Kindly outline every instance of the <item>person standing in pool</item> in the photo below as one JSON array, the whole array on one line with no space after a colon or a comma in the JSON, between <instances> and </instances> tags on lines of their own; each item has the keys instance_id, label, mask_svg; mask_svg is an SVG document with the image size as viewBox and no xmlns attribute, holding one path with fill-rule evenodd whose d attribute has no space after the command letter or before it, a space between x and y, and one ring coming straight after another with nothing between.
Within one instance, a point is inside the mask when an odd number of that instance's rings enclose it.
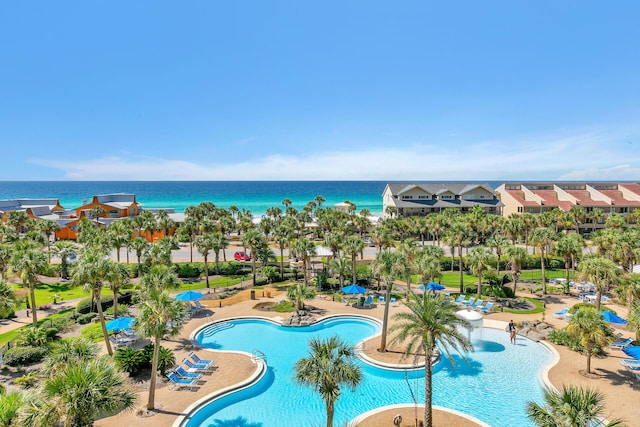
<instances>
[{"instance_id":1,"label":"person standing in pool","mask_svg":"<svg viewBox=\"0 0 640 427\"><path fill-rule=\"evenodd\" d=\"M515 325L512 325L510 332L510 342L515 345L516 343L516 335L517 329L516 331Z\"/></svg>"}]
</instances>

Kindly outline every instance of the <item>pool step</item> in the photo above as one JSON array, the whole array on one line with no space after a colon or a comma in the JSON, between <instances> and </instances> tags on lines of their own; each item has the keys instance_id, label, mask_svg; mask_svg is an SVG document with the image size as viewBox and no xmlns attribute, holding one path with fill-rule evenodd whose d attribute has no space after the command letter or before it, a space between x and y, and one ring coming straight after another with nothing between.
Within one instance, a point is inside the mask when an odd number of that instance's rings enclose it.
<instances>
[{"instance_id":1,"label":"pool step","mask_svg":"<svg viewBox=\"0 0 640 427\"><path fill-rule=\"evenodd\" d=\"M235 325L234 324L230 322L221 322L210 326L206 328L203 332L203 336L205 337L209 337L219 331L231 328Z\"/></svg>"}]
</instances>

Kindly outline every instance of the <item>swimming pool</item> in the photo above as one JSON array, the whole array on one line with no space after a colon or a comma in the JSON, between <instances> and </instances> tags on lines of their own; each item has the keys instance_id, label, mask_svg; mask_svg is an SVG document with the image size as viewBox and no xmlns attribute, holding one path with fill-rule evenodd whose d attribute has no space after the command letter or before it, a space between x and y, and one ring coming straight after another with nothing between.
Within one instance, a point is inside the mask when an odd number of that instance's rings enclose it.
<instances>
[{"instance_id":1,"label":"swimming pool","mask_svg":"<svg viewBox=\"0 0 640 427\"><path fill-rule=\"evenodd\" d=\"M256 349L265 354L268 368L257 383L243 390L221 397L201 406L182 425L186 427L208 426L276 427L324 424L325 414L324 404L314 391L295 382L292 368L296 360L308 354L307 342L312 337L325 338L335 334L352 345L379 332L381 327L377 321L350 316L339 316L330 318L308 327L295 328L283 327L267 320L255 319L236 319L204 329L197 334L196 339L203 347L225 350L238 350L251 353ZM446 358L434 366L433 399L435 405L452 408L469 414L493 426L531 425L526 416L526 403L531 400L542 402L543 393L538 374L552 359L552 353L544 346L519 336L516 346L510 344L508 334L501 330L485 328L482 332L482 340L473 342L477 352L468 354L468 364L455 355L456 370ZM336 404L334 421L335 425L345 424L362 413L381 406L403 403L424 402L423 370L392 370L370 365L359 361L364 373L362 382L355 392L345 389ZM208 380L215 380L215 375Z\"/></svg>"}]
</instances>

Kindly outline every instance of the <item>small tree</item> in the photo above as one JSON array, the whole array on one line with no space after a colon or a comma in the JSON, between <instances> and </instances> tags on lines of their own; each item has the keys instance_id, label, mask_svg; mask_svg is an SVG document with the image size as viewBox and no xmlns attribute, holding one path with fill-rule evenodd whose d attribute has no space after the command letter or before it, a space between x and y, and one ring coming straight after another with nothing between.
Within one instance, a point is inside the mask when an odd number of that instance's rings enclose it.
<instances>
[{"instance_id":1,"label":"small tree","mask_svg":"<svg viewBox=\"0 0 640 427\"><path fill-rule=\"evenodd\" d=\"M613 337L610 331L609 325L604 320L599 312L594 307L581 307L570 319L567 328L568 333L580 339L580 343L585 349L587 360L586 373L591 374L591 358L593 349L595 345L606 346L612 341Z\"/></svg>"}]
</instances>

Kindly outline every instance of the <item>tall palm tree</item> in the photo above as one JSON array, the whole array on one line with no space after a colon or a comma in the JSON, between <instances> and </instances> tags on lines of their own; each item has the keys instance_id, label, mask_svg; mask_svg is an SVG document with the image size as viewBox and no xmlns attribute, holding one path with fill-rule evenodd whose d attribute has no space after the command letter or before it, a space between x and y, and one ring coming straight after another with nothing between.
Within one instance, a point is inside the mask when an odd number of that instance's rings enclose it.
<instances>
[{"instance_id":1,"label":"tall palm tree","mask_svg":"<svg viewBox=\"0 0 640 427\"><path fill-rule=\"evenodd\" d=\"M211 235L212 243L212 249L214 252L216 268L216 274L219 274L219 255L221 250L224 251L228 247L229 243L229 239L221 232L215 232Z\"/></svg>"},{"instance_id":2,"label":"tall palm tree","mask_svg":"<svg viewBox=\"0 0 640 427\"><path fill-rule=\"evenodd\" d=\"M516 294L518 281L521 273L523 264L527 256L527 252L524 248L512 245L507 248L506 252L508 259L508 263L512 277L513 285L513 291L514 295Z\"/></svg>"},{"instance_id":3,"label":"tall palm tree","mask_svg":"<svg viewBox=\"0 0 640 427\"><path fill-rule=\"evenodd\" d=\"M344 287L344 281L345 277L349 272L351 268L351 264L346 258L342 257L338 257L332 259L329 263L329 270L335 274L337 274L339 278L340 288Z\"/></svg>"},{"instance_id":4,"label":"tall palm tree","mask_svg":"<svg viewBox=\"0 0 640 427\"><path fill-rule=\"evenodd\" d=\"M316 254L316 248L312 241L305 238L296 238L292 243L291 250L298 256L303 260L304 279L305 285L308 285L308 271L310 260L310 258Z\"/></svg>"},{"instance_id":5,"label":"tall palm tree","mask_svg":"<svg viewBox=\"0 0 640 427\"><path fill-rule=\"evenodd\" d=\"M620 271L614 262L608 259L597 256L585 256L578 268L580 278L585 279L593 283L596 287L596 309L600 310L602 294L612 285L618 281L620 275Z\"/></svg>"},{"instance_id":6,"label":"tall palm tree","mask_svg":"<svg viewBox=\"0 0 640 427\"><path fill-rule=\"evenodd\" d=\"M73 242L66 240L62 240L55 243L53 247L53 253L60 258L60 276L65 279L69 279L69 259L76 256L78 253L78 248Z\"/></svg>"},{"instance_id":7,"label":"tall palm tree","mask_svg":"<svg viewBox=\"0 0 640 427\"><path fill-rule=\"evenodd\" d=\"M436 349L438 344L455 367L451 351L459 353L473 350L472 345L460 331L461 327L470 327L469 323L465 320L456 316L457 306L449 301L441 294L436 295L432 298L422 298L412 293L409 300L405 304L409 311L395 314L393 319L397 321L390 330L397 333L392 340L393 343L401 343L408 340L405 350L405 356L413 355L416 362L420 359L424 360L425 380L425 425L429 427L433 426L432 409L432 402L433 378L432 361L436 353Z\"/></svg>"},{"instance_id":8,"label":"tall palm tree","mask_svg":"<svg viewBox=\"0 0 640 427\"><path fill-rule=\"evenodd\" d=\"M591 220L593 225L592 229L592 233L596 231L596 227L599 222L603 220L604 216L604 211L600 208L594 208L588 215Z\"/></svg>"},{"instance_id":9,"label":"tall palm tree","mask_svg":"<svg viewBox=\"0 0 640 427\"><path fill-rule=\"evenodd\" d=\"M482 294L482 277L484 272L491 268L489 263L491 256L491 252L487 248L481 247L477 247L470 251L467 260L471 270L478 278L477 298L480 299Z\"/></svg>"},{"instance_id":10,"label":"tall palm tree","mask_svg":"<svg viewBox=\"0 0 640 427\"><path fill-rule=\"evenodd\" d=\"M456 218L456 219L449 229L447 239L454 243L458 250L459 264L458 262L459 274L459 286L461 294L464 290L463 275L463 257L462 251L463 247L467 245L471 239L472 231L468 224L464 220L463 218Z\"/></svg>"},{"instance_id":11,"label":"tall palm tree","mask_svg":"<svg viewBox=\"0 0 640 427\"><path fill-rule=\"evenodd\" d=\"M569 267L573 269L575 274L575 262L582 254L582 249L585 245L584 240L580 234L576 233L572 233L570 234L563 234L558 241L556 252L561 255L565 264L565 277L568 282L569 278Z\"/></svg>"},{"instance_id":12,"label":"tall palm tree","mask_svg":"<svg viewBox=\"0 0 640 427\"><path fill-rule=\"evenodd\" d=\"M357 276L356 259L358 254L361 253L365 245L363 240L357 236L349 236L344 242L343 249L351 258L352 283L357 283Z\"/></svg>"},{"instance_id":13,"label":"tall palm tree","mask_svg":"<svg viewBox=\"0 0 640 427\"><path fill-rule=\"evenodd\" d=\"M132 239L132 230L128 227L126 222L120 221L115 221L108 227L108 236L109 246L116 250L116 258L117 262L120 262L120 253L122 247L126 247L128 242Z\"/></svg>"},{"instance_id":14,"label":"tall palm tree","mask_svg":"<svg viewBox=\"0 0 640 427\"><path fill-rule=\"evenodd\" d=\"M37 227L38 231L42 232L45 237L47 247L48 257L48 262L51 263L51 240L52 234L56 231L60 230L59 226L56 222L52 220L42 219L37 219Z\"/></svg>"},{"instance_id":15,"label":"tall palm tree","mask_svg":"<svg viewBox=\"0 0 640 427\"><path fill-rule=\"evenodd\" d=\"M386 351L390 301L391 294L396 277L405 275L408 268L404 256L398 252L383 251L378 253L372 264L372 267L375 273L384 279L386 290L385 303L381 336L381 341L379 351Z\"/></svg>"},{"instance_id":16,"label":"tall palm tree","mask_svg":"<svg viewBox=\"0 0 640 427\"><path fill-rule=\"evenodd\" d=\"M47 357L41 372L46 376L51 376L57 371L64 368L69 365L76 364L85 364L97 358L100 352L99 346L94 342L88 339L76 337L77 338L69 338L60 340L52 345L50 354Z\"/></svg>"},{"instance_id":17,"label":"tall palm tree","mask_svg":"<svg viewBox=\"0 0 640 427\"><path fill-rule=\"evenodd\" d=\"M501 275L500 274L501 262L501 257L505 249L508 245L508 240L501 234L495 234L488 240L486 244L490 247L495 249L497 258L496 271L497 276Z\"/></svg>"},{"instance_id":18,"label":"tall palm tree","mask_svg":"<svg viewBox=\"0 0 640 427\"><path fill-rule=\"evenodd\" d=\"M306 285L301 283L297 283L297 284L290 286L287 291L287 297L292 301L296 308L296 312L299 312L304 309L305 305L304 301L314 297L315 293L312 288Z\"/></svg>"},{"instance_id":19,"label":"tall palm tree","mask_svg":"<svg viewBox=\"0 0 640 427\"><path fill-rule=\"evenodd\" d=\"M86 427L93 426L94 419L98 414L119 412L125 410L132 409L136 401L137 395L128 385L122 373L114 366L112 361L104 358L100 358L83 363L70 364L59 370L52 376L45 379L35 402L27 407L20 420L20 425L26 427L37 427L49 425L59 425L63 420L65 426L74 427Z\"/></svg>"},{"instance_id":20,"label":"tall palm tree","mask_svg":"<svg viewBox=\"0 0 640 427\"><path fill-rule=\"evenodd\" d=\"M119 263L112 263L107 271L105 275L105 280L107 287L113 292L113 304L114 318L118 318L118 300L120 288L129 283L129 270L127 266Z\"/></svg>"},{"instance_id":21,"label":"tall palm tree","mask_svg":"<svg viewBox=\"0 0 640 427\"><path fill-rule=\"evenodd\" d=\"M38 281L38 274L43 271L47 264L47 257L42 251L41 246L30 241L23 240L14 245L14 249L10 260L11 270L20 276L23 283L29 287L32 319L33 326L37 328L37 320L35 294L35 286Z\"/></svg>"},{"instance_id":22,"label":"tall palm tree","mask_svg":"<svg viewBox=\"0 0 640 427\"><path fill-rule=\"evenodd\" d=\"M555 239L555 233L552 229L544 227L538 227L533 230L530 235L529 238L530 243L539 250L541 263L541 271L543 287L543 293L546 294L547 292L545 272L545 255L552 246Z\"/></svg>"},{"instance_id":23,"label":"tall palm tree","mask_svg":"<svg viewBox=\"0 0 640 427\"><path fill-rule=\"evenodd\" d=\"M72 276L72 280L75 285L81 286L87 291L92 292L92 297L96 306L105 344L109 355L113 354L105 324L105 320L101 302L101 292L105 282L111 273L113 268L113 264L108 258L106 251L100 247L87 246L81 252Z\"/></svg>"},{"instance_id":24,"label":"tall palm tree","mask_svg":"<svg viewBox=\"0 0 640 427\"><path fill-rule=\"evenodd\" d=\"M325 340L314 338L309 341L310 352L308 357L300 359L294 364L295 377L298 382L313 387L320 395L326 406L327 427L333 427L334 406L340 395L342 386L347 386L354 391L362 379L362 373L360 368L356 363L354 349L335 335Z\"/></svg>"},{"instance_id":25,"label":"tall palm tree","mask_svg":"<svg viewBox=\"0 0 640 427\"><path fill-rule=\"evenodd\" d=\"M242 236L242 241L245 246L250 248L251 252L252 275L253 285L254 287L256 284L256 264L257 254L259 247L266 243L262 234L255 228L251 228L246 231Z\"/></svg>"},{"instance_id":26,"label":"tall palm tree","mask_svg":"<svg viewBox=\"0 0 640 427\"><path fill-rule=\"evenodd\" d=\"M146 409L153 410L155 406L155 394L158 364L158 357L161 339L164 335L175 336L183 325L186 312L186 308L181 302L176 300L165 290L159 289L160 285L154 282L148 291L144 295L139 304L139 314L136 321L136 330L144 336L152 339L154 347L153 350L151 376L149 387L149 395Z\"/></svg>"},{"instance_id":27,"label":"tall palm tree","mask_svg":"<svg viewBox=\"0 0 640 427\"><path fill-rule=\"evenodd\" d=\"M546 389L544 398L545 406L529 401L527 408L528 418L539 427L583 427L600 424L600 419L604 417L604 395L596 390L570 385L563 385L561 391ZM613 427L624 426L622 420L616 419L608 421L607 426Z\"/></svg>"},{"instance_id":28,"label":"tall palm tree","mask_svg":"<svg viewBox=\"0 0 640 427\"><path fill-rule=\"evenodd\" d=\"M580 307L577 311L570 319L567 328L568 333L578 338L585 350L587 360L586 371L587 375L591 373L591 359L593 348L597 345L606 346L612 341L613 337L608 324L602 317L599 311L591 307Z\"/></svg>"},{"instance_id":29,"label":"tall palm tree","mask_svg":"<svg viewBox=\"0 0 640 427\"><path fill-rule=\"evenodd\" d=\"M4 281L0 280L0 314L3 319L9 317L9 315L13 313L16 307L17 302L15 293L12 287Z\"/></svg>"},{"instance_id":30,"label":"tall palm tree","mask_svg":"<svg viewBox=\"0 0 640 427\"><path fill-rule=\"evenodd\" d=\"M195 238L194 244L198 250L204 258L204 268L206 287L208 288L210 287L209 282L208 257L210 252L217 244L213 237L211 233L206 233ZM217 259L217 252L216 257Z\"/></svg>"},{"instance_id":31,"label":"tall palm tree","mask_svg":"<svg viewBox=\"0 0 640 427\"><path fill-rule=\"evenodd\" d=\"M441 267L440 260L427 252L423 252L415 260L414 266L416 273L420 276L422 285L425 287L423 296L426 297L428 283L441 276ZM408 288L406 298L410 294Z\"/></svg>"}]
</instances>

